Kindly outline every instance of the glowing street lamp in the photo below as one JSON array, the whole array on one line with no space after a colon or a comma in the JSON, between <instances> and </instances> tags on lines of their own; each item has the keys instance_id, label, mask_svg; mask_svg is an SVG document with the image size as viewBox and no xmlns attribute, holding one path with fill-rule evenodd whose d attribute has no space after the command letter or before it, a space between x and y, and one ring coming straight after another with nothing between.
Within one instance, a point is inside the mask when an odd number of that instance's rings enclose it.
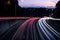
<instances>
[{"instance_id":1,"label":"glowing street lamp","mask_svg":"<svg viewBox=\"0 0 60 40\"><path fill-rule=\"evenodd\" d=\"M9 6L11 4L10 0L8 0L7 3Z\"/></svg>"}]
</instances>

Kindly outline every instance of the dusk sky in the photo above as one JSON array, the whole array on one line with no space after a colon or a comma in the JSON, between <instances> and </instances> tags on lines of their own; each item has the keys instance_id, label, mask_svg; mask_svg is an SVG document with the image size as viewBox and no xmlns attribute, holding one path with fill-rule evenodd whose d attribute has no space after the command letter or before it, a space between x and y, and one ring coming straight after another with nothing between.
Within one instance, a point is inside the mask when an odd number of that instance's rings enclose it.
<instances>
[{"instance_id":1,"label":"dusk sky","mask_svg":"<svg viewBox=\"0 0 60 40\"><path fill-rule=\"evenodd\" d=\"M19 6L23 7L24 6L46 6L44 7L49 6L55 6L55 4L60 0L18 0L18 2Z\"/></svg>"}]
</instances>

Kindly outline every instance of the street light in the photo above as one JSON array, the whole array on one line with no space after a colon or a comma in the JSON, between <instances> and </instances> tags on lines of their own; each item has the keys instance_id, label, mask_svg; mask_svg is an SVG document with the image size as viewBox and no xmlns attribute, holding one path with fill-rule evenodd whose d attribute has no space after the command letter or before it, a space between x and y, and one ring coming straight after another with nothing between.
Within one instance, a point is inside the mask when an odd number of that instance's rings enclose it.
<instances>
[{"instance_id":1,"label":"street light","mask_svg":"<svg viewBox=\"0 0 60 40\"><path fill-rule=\"evenodd\" d=\"M11 1L9 0L7 2L8 5L11 5Z\"/></svg>"}]
</instances>

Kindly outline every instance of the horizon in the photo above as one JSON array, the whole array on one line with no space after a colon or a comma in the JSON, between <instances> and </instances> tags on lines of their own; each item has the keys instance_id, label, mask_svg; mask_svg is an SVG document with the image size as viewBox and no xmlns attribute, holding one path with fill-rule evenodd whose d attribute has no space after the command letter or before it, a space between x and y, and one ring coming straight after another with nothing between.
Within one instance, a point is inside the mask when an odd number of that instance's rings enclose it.
<instances>
[{"instance_id":1,"label":"horizon","mask_svg":"<svg viewBox=\"0 0 60 40\"><path fill-rule=\"evenodd\" d=\"M53 6L24 6L21 8L56 8Z\"/></svg>"}]
</instances>

